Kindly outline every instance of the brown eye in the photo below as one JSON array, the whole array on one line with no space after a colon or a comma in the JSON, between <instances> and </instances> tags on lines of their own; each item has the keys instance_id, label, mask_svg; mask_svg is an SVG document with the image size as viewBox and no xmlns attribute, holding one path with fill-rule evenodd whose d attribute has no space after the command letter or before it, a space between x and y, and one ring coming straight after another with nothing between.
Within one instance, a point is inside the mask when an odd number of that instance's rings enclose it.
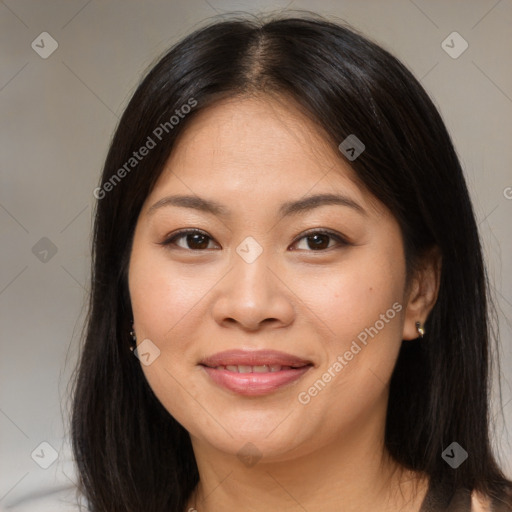
<instances>
[{"instance_id":1,"label":"brown eye","mask_svg":"<svg viewBox=\"0 0 512 512\"><path fill-rule=\"evenodd\" d=\"M197 230L183 230L174 234L161 243L161 245L168 246L175 246L179 248L194 251L203 251L209 249L208 245L213 239L204 232ZM329 231L321 231L317 230L308 233L297 240L295 244L302 240L306 240L306 248L298 249L312 252L318 252L333 248L337 245L340 246L350 245L340 234ZM331 243L333 241L336 243Z\"/></svg>"},{"instance_id":2,"label":"brown eye","mask_svg":"<svg viewBox=\"0 0 512 512\"><path fill-rule=\"evenodd\" d=\"M337 244L330 244L330 240L333 240L339 244L337 245L349 245L347 241L340 235L336 233L329 231L320 231L316 231L310 232L297 240L299 241L306 240L306 250L317 252L331 248Z\"/></svg>"},{"instance_id":3,"label":"brown eye","mask_svg":"<svg viewBox=\"0 0 512 512\"><path fill-rule=\"evenodd\" d=\"M213 239L200 230L183 230L173 235L165 240L162 245L166 246L171 245L175 245L181 248L196 251L200 251L208 248L208 242ZM178 243L176 241L184 239L184 244Z\"/></svg>"}]
</instances>

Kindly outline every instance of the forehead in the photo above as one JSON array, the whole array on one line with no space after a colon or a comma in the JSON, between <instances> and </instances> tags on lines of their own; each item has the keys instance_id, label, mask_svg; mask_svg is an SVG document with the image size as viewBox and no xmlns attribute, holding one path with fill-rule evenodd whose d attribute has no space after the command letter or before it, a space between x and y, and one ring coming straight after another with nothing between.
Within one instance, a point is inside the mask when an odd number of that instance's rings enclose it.
<instances>
[{"instance_id":1,"label":"forehead","mask_svg":"<svg viewBox=\"0 0 512 512\"><path fill-rule=\"evenodd\" d=\"M331 145L321 133L320 128L298 110L290 100L258 96L254 97L225 99L211 106L199 113L186 128L179 138L170 161L184 159L190 162L199 161L206 163L212 167L228 165L233 167L246 165L245 173L260 174L266 170L276 171L275 166L290 163L298 163L306 159L308 167L314 172L328 165L332 167L337 157Z\"/></svg>"},{"instance_id":2,"label":"forehead","mask_svg":"<svg viewBox=\"0 0 512 512\"><path fill-rule=\"evenodd\" d=\"M152 197L174 189L202 195L220 194L225 200L243 195L254 197L284 196L299 197L311 192L343 192L351 195L353 199L375 207L374 199L357 178L356 174L323 130L295 106L290 100L265 97L237 97L220 101L198 113L179 136L163 172L154 188Z\"/></svg>"}]
</instances>

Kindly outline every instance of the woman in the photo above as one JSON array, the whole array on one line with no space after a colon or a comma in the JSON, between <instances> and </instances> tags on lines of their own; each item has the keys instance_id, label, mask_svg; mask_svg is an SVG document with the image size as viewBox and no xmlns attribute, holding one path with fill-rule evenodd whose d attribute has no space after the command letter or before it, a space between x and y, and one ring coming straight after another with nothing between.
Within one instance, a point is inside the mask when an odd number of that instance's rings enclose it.
<instances>
[{"instance_id":1,"label":"woman","mask_svg":"<svg viewBox=\"0 0 512 512\"><path fill-rule=\"evenodd\" d=\"M419 83L395 57L351 29L314 17L252 21L236 19L212 24L191 34L169 51L144 78L125 111L113 139L98 189L90 315L74 393L72 437L84 494L92 511L125 512L251 510L362 511L512 510L511 485L498 466L490 449L487 400L489 347L485 275L476 223L461 167L441 117Z\"/></svg>"}]
</instances>

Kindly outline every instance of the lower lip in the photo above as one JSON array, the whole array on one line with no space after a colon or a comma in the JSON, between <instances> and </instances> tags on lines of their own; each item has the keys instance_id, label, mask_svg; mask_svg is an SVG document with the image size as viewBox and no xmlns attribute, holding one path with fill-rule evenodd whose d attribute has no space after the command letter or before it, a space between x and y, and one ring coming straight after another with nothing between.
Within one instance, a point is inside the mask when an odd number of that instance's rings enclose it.
<instances>
[{"instance_id":1,"label":"lower lip","mask_svg":"<svg viewBox=\"0 0 512 512\"><path fill-rule=\"evenodd\" d=\"M310 365L301 368L290 370L281 370L277 372L255 373L241 373L223 370L202 366L211 379L218 385L236 393L247 396L258 396L271 393L286 385L296 381L302 377L312 366Z\"/></svg>"}]
</instances>

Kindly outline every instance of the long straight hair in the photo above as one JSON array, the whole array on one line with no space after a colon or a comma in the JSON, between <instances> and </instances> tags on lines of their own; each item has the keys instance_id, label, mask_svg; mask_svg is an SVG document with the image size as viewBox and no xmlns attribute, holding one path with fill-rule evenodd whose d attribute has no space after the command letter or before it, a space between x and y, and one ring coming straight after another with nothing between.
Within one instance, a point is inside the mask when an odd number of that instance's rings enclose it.
<instances>
[{"instance_id":1,"label":"long straight hair","mask_svg":"<svg viewBox=\"0 0 512 512\"><path fill-rule=\"evenodd\" d=\"M182 512L199 477L188 432L164 408L147 383L138 360L129 349L132 314L127 283L127 272L134 230L141 207L158 178L179 134L201 110L223 98L254 94L283 96L292 100L321 128L334 147L353 133L365 144L365 150L351 165L363 185L395 215L403 235L408 276L424 251L437 246L443 256L439 295L425 326L427 333L421 342L403 342L392 376L384 442L392 457L406 468L427 473L433 480L446 482L452 489L475 489L492 496L503 496L512 483L505 477L493 455L490 443L488 411L491 353L488 317L488 288L477 225L462 170L449 135L431 99L406 67L388 52L351 28L311 14L289 18L253 19L235 18L214 22L193 32L169 50L145 76L122 115L109 149L99 187L94 229L91 295L84 342L74 381L71 426L72 444L79 473L81 490L92 512ZM469 453L469 458L455 470L440 455L455 440ZM144 158L130 159L150 140L155 144ZM170 118L182 112L178 123Z\"/></svg>"}]
</instances>

